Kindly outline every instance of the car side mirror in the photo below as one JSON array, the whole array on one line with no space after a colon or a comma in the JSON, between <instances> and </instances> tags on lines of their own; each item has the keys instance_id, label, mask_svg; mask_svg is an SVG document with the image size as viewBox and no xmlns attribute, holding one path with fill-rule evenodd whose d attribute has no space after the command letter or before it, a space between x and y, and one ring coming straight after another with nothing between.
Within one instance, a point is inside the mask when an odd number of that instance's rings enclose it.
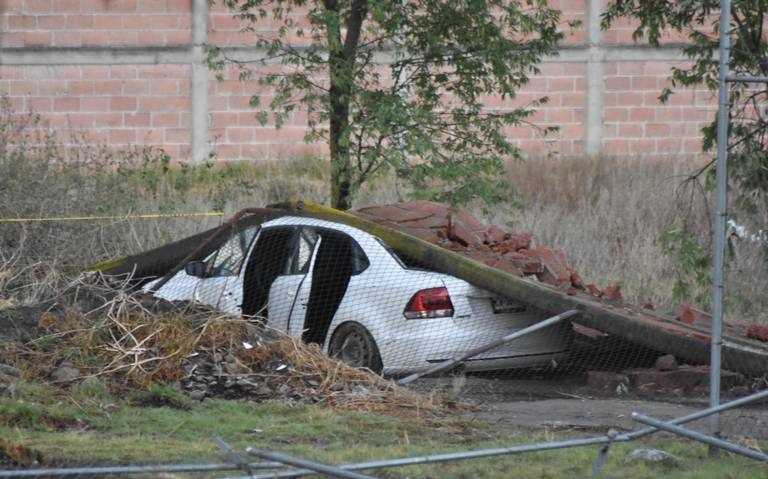
<instances>
[{"instance_id":1,"label":"car side mirror","mask_svg":"<svg viewBox=\"0 0 768 479\"><path fill-rule=\"evenodd\" d=\"M207 264L203 261L193 261L186 264L184 269L187 275L201 278L205 277Z\"/></svg>"}]
</instances>

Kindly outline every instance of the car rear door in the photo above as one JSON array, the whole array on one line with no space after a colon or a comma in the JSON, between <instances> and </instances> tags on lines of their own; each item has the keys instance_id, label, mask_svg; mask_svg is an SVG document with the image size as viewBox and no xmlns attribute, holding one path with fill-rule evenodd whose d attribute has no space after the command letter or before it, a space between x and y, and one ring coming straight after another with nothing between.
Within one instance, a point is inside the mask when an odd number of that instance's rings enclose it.
<instances>
[{"instance_id":1,"label":"car rear door","mask_svg":"<svg viewBox=\"0 0 768 479\"><path fill-rule=\"evenodd\" d=\"M307 227L299 227L296 231L292 249L284 272L275 278L269 292L269 323L271 327L281 331L289 331L292 311L295 307L297 294L307 277L315 248L319 238L314 229Z\"/></svg>"}]
</instances>

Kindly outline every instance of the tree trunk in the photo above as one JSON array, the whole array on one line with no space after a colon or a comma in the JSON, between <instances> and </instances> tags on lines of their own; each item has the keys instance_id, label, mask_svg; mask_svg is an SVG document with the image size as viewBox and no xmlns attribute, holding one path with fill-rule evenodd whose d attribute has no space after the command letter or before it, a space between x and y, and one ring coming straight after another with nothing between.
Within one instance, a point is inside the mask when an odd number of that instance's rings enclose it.
<instances>
[{"instance_id":1,"label":"tree trunk","mask_svg":"<svg viewBox=\"0 0 768 479\"><path fill-rule=\"evenodd\" d=\"M329 69L330 84L329 93L329 135L331 171L331 206L344 211L351 207L352 193L351 189L352 171L350 149L350 105L354 80L355 57L363 21L367 12L367 0L353 0L346 28L346 36L342 41L341 34L341 24L340 7L337 0L325 0L325 7L328 15L326 22L328 39Z\"/></svg>"}]
</instances>

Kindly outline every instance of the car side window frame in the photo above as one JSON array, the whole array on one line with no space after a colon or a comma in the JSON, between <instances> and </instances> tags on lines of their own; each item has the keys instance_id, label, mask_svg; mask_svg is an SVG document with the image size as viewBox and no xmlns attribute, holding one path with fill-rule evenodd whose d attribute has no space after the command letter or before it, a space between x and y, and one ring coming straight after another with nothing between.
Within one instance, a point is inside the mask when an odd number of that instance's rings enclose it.
<instances>
[{"instance_id":1,"label":"car side window frame","mask_svg":"<svg viewBox=\"0 0 768 479\"><path fill-rule=\"evenodd\" d=\"M320 227L316 227L315 230L318 236L318 243L322 236L322 231L331 231L336 234L342 235L350 242L350 246L353 253L350 259L352 269L351 276L356 276L367 270L370 266L370 260L364 249L360 245L356 239L346 232L338 229ZM317 242L313 252L313 256L317 253Z\"/></svg>"},{"instance_id":2,"label":"car side window frame","mask_svg":"<svg viewBox=\"0 0 768 479\"><path fill-rule=\"evenodd\" d=\"M206 265L204 278L227 277L236 277L240 275L253 247L262 230L261 225L253 225L239 231L229 238L215 251L205 261ZM235 269L227 269L228 274L222 274L222 269L223 264L217 266L216 264L223 249L230 245L235 238L239 242L238 246L242 254ZM252 236L244 241L243 234L247 234L253 230ZM214 268L219 268L218 272Z\"/></svg>"}]
</instances>

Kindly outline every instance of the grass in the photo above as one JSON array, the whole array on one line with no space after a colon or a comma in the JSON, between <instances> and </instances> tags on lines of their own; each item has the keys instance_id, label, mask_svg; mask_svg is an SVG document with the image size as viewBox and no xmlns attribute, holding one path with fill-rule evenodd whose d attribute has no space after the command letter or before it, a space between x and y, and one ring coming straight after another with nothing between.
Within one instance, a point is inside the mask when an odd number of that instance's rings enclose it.
<instances>
[{"instance_id":1,"label":"grass","mask_svg":"<svg viewBox=\"0 0 768 479\"><path fill-rule=\"evenodd\" d=\"M113 411L96 415L84 413L80 403L66 397L59 397L57 401L71 405L80 427L61 429L2 425L0 436L40 452L46 464L131 464L225 462L226 458L210 438L216 431L239 452L250 446L338 464L382 459L499 447L509 445L584 437L583 433L512 429L464 419L447 420L441 424L370 414L334 411L313 406L289 406L277 403L258 404L236 401L210 400L196 404L189 410L164 407L138 407L119 401ZM752 461L726 454L716 460L708 460L706 447L685 441L654 438L628 444L613 445L601 477L641 478L660 477L686 478L765 477L766 468ZM389 470L388 477L464 477L507 478L514 469L514 477L552 478L588 475L597 451L595 446L471 460ZM664 465L630 462L627 458L628 451L640 447L662 448L679 458L677 463ZM37 402L32 406L46 412L51 405ZM5 399L0 401L0 407L15 401Z\"/></svg>"},{"instance_id":2,"label":"grass","mask_svg":"<svg viewBox=\"0 0 768 479\"><path fill-rule=\"evenodd\" d=\"M676 257L665 254L660 238L665 228L677 221L686 221L706 251L710 251L711 197L701 192L697 183L685 180L705 163L702 159L683 159L657 160L622 158L547 158L511 164L509 168L510 179L522 196L524 207L511 214L498 215L490 219L500 224L511 223L515 229L532 232L535 244L563 249L570 262L586 281L603 285L619 282L626 299L636 304L652 303L662 311L673 313L681 302L671 294L678 279L694 284L692 276L682 272ZM763 293L768 287L766 248L758 243L733 240L731 246L726 277L726 315L730 321L768 322L768 300ZM693 287L688 301L705 292Z\"/></svg>"}]
</instances>

